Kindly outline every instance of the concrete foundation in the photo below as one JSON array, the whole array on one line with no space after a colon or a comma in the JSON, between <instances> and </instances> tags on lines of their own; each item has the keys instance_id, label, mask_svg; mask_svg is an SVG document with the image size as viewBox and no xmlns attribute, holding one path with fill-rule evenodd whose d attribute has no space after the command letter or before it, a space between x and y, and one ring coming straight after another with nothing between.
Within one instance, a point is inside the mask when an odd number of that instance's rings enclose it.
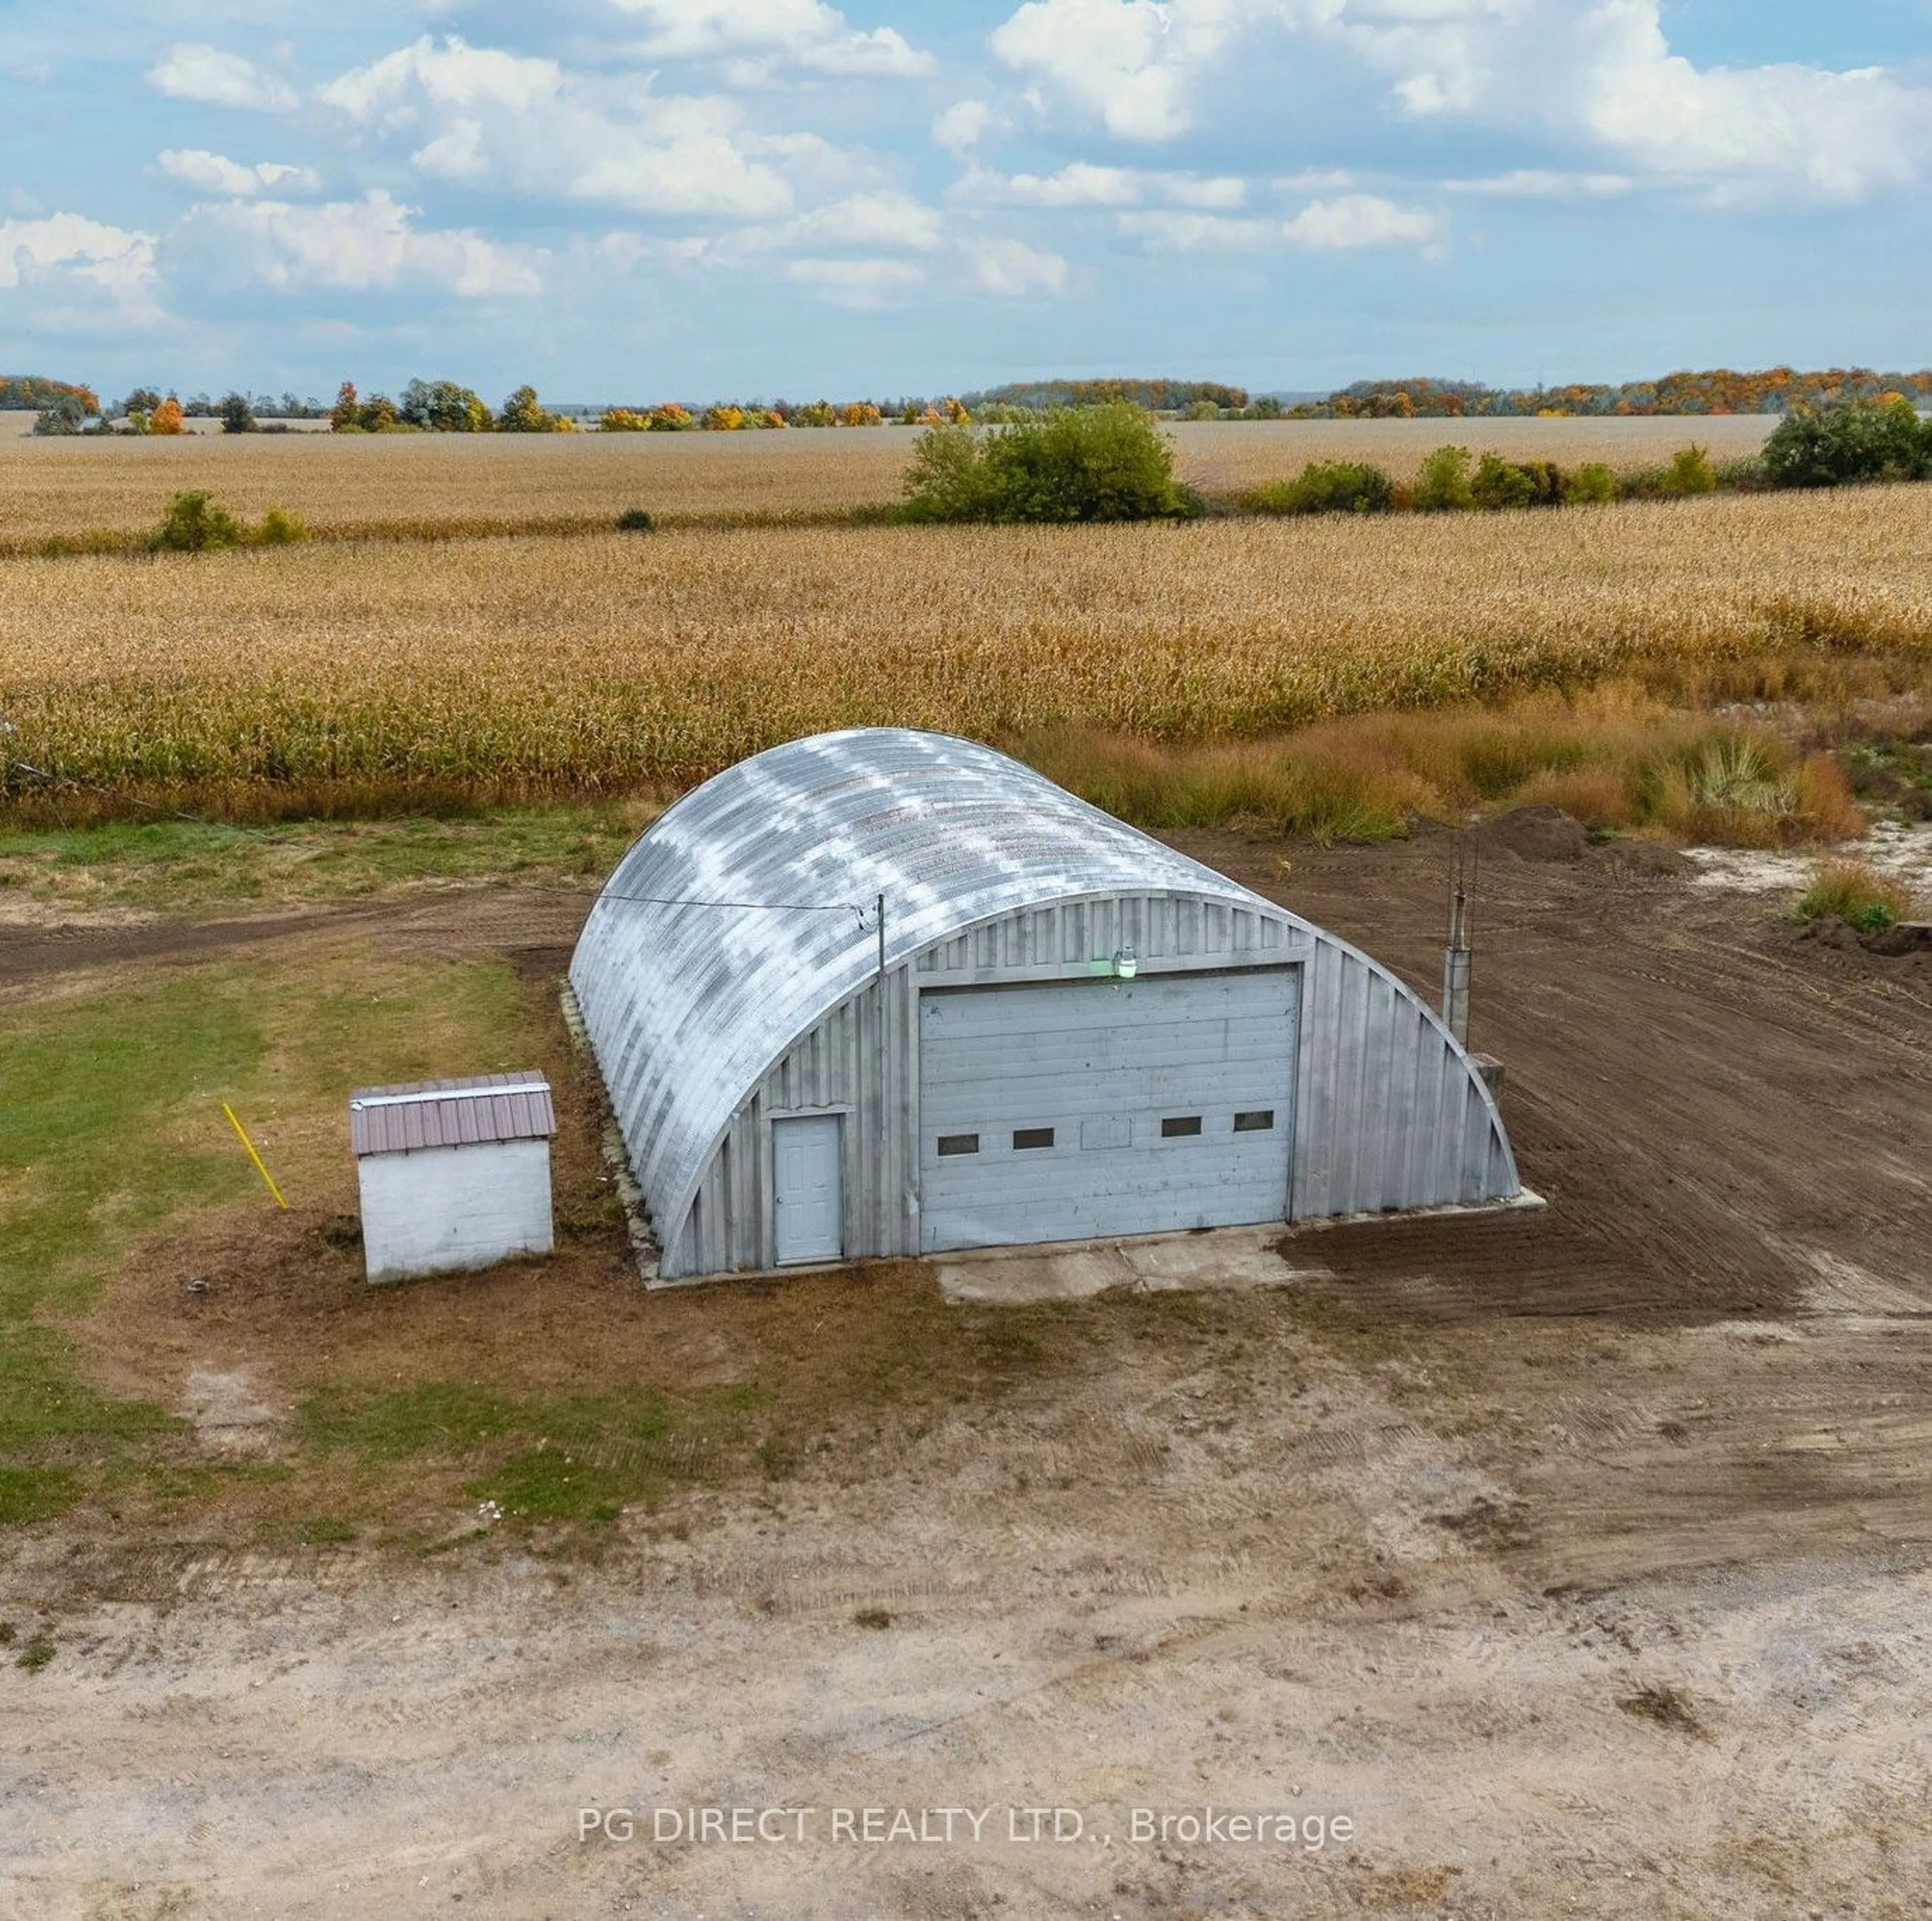
<instances>
[{"instance_id":1,"label":"concrete foundation","mask_svg":"<svg viewBox=\"0 0 1932 1921\"><path fill-rule=\"evenodd\" d=\"M958 1303L1009 1304L1089 1298L1114 1288L1148 1293L1197 1289L1273 1287L1290 1285L1306 1274L1322 1270L1293 1267L1274 1250L1286 1230L1282 1223L1260 1226L1106 1241L1084 1241L968 1251L930 1258L945 1298Z\"/></svg>"}]
</instances>

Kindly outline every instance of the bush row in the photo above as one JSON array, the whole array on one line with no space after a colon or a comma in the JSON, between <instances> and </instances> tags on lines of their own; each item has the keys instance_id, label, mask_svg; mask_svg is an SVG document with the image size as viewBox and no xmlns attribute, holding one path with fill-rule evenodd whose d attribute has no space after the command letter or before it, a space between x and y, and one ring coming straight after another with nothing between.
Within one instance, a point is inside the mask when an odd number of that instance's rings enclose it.
<instances>
[{"instance_id":1,"label":"bush row","mask_svg":"<svg viewBox=\"0 0 1932 1921\"><path fill-rule=\"evenodd\" d=\"M1294 479L1268 483L1241 502L1252 511L1277 515L1500 510L1693 496L1721 491L1754 491L1932 479L1932 423L1906 400L1857 401L1828 410L1795 411L1780 421L1760 456L1718 464L1697 445L1680 449L1666 466L1616 470L1601 462L1564 469L1548 461L1509 459L1490 452L1478 459L1465 447L1444 445L1427 456L1413 485L1402 485L1372 464L1350 461L1310 462Z\"/></svg>"},{"instance_id":2,"label":"bush row","mask_svg":"<svg viewBox=\"0 0 1932 1921\"><path fill-rule=\"evenodd\" d=\"M282 546L305 541L309 537L308 528L298 518L277 506L268 507L259 525L250 528L204 491L196 490L175 494L160 524L147 543L153 551L200 552L244 546Z\"/></svg>"},{"instance_id":3,"label":"bush row","mask_svg":"<svg viewBox=\"0 0 1932 1921\"><path fill-rule=\"evenodd\" d=\"M1477 459L1464 447L1446 445L1428 455L1412 485L1401 485L1372 464L1346 461L1310 462L1295 479L1264 485L1241 502L1252 511L1274 515L1494 511L1610 503L1620 499L1678 497L1709 493L1726 484L1728 470L1714 467L1704 449L1694 446L1679 451L1666 467L1617 472L1604 463L1588 463L1567 470L1551 461L1510 460L1490 452Z\"/></svg>"}]
</instances>

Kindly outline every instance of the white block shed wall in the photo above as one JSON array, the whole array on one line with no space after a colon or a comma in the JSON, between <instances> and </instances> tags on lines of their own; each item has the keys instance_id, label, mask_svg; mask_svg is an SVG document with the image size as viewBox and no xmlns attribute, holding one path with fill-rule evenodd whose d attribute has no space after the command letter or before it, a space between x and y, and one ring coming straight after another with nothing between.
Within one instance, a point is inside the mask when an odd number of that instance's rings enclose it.
<instances>
[{"instance_id":1,"label":"white block shed wall","mask_svg":"<svg viewBox=\"0 0 1932 1921\"><path fill-rule=\"evenodd\" d=\"M362 1155L358 1163L366 1265L371 1281L483 1266L518 1253L549 1252L554 1244L549 1141L532 1139Z\"/></svg>"},{"instance_id":2,"label":"white block shed wall","mask_svg":"<svg viewBox=\"0 0 1932 1921\"><path fill-rule=\"evenodd\" d=\"M668 1278L773 1266L770 1120L789 1113L843 1114L844 1251L848 1258L915 1255L920 1251L918 1007L920 987L1093 977L1096 962L1130 946L1144 974L1232 965L1302 963L1301 1036L1292 1171L1294 1219L1513 1198L1520 1190L1504 1132L1487 1089L1438 1020L1386 971L1336 938L1259 910L1171 894L1120 895L1010 913L922 950L841 1004L791 1047L740 1106L712 1154L686 1219L655 1223L662 1241L662 1274Z\"/></svg>"}]
</instances>

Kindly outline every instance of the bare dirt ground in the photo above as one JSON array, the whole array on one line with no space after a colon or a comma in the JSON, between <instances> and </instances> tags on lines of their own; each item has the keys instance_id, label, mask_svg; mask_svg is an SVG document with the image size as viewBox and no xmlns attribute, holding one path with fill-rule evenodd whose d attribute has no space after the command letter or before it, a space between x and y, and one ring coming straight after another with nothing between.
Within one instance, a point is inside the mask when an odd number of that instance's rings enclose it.
<instances>
[{"instance_id":1,"label":"bare dirt ground","mask_svg":"<svg viewBox=\"0 0 1932 1921\"><path fill-rule=\"evenodd\" d=\"M272 1554L215 1539L82 1532L60 1522L0 1537L0 1616L58 1624L58 1656L37 1673L0 1666L0 1910L19 1916L1034 1916L1919 1915L1932 1875L1925 1703L1932 1691L1932 968L1795 936L1766 897L1696 880L1670 857L1561 851L1504 830L1484 849L1474 1040L1507 1062L1504 1112L1544 1214L1294 1231L1283 1250L1302 1277L1198 1318L1103 1296L1120 1337L1009 1397L810 1456L770 1486L698 1488L655 1516L627 1514L601 1556L560 1559L505 1532L460 1551L412 1556L351 1546ZM522 1339L557 1370L630 1344L728 1380L771 1313L836 1314L844 1288L920 1284L899 1271L770 1288L553 1297L433 1289L387 1296L379 1329L400 1343ZM1328 851L1202 834L1186 848L1352 937L1426 985L1436 964L1446 843ZM262 1448L278 1406L273 1343L245 1306L168 1350L130 1317L123 1367L172 1369L212 1450ZM340 938L350 913L434 951L554 953L581 907L499 891L249 926L256 942ZM0 939L0 991L38 995L116 967L194 965L228 937L149 927ZM809 1808L802 1841L655 1838L653 1810ZM1292 1815L1293 1843L1137 1831L1134 1809L1185 1817L1208 1807ZM958 1808L951 1841L856 1838L834 1810ZM1060 1841L1030 1836L1038 1808L1061 1808ZM369 1337L342 1302L326 1337ZM586 1807L622 1817L579 1839Z\"/></svg>"}]
</instances>

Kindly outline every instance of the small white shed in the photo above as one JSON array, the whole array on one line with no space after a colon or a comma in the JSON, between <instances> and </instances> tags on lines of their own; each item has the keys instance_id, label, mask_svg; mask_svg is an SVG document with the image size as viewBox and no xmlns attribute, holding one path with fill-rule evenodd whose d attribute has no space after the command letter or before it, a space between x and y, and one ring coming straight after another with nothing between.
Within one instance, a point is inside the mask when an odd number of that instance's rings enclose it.
<instances>
[{"instance_id":1,"label":"small white shed","mask_svg":"<svg viewBox=\"0 0 1932 1921\"><path fill-rule=\"evenodd\" d=\"M426 1082L356 1091L350 1099L351 1144L357 1158L367 1275L370 1282L484 1266L517 1254L550 1252L554 1245L549 1145L556 1129L550 1086L539 1072Z\"/></svg>"}]
</instances>

